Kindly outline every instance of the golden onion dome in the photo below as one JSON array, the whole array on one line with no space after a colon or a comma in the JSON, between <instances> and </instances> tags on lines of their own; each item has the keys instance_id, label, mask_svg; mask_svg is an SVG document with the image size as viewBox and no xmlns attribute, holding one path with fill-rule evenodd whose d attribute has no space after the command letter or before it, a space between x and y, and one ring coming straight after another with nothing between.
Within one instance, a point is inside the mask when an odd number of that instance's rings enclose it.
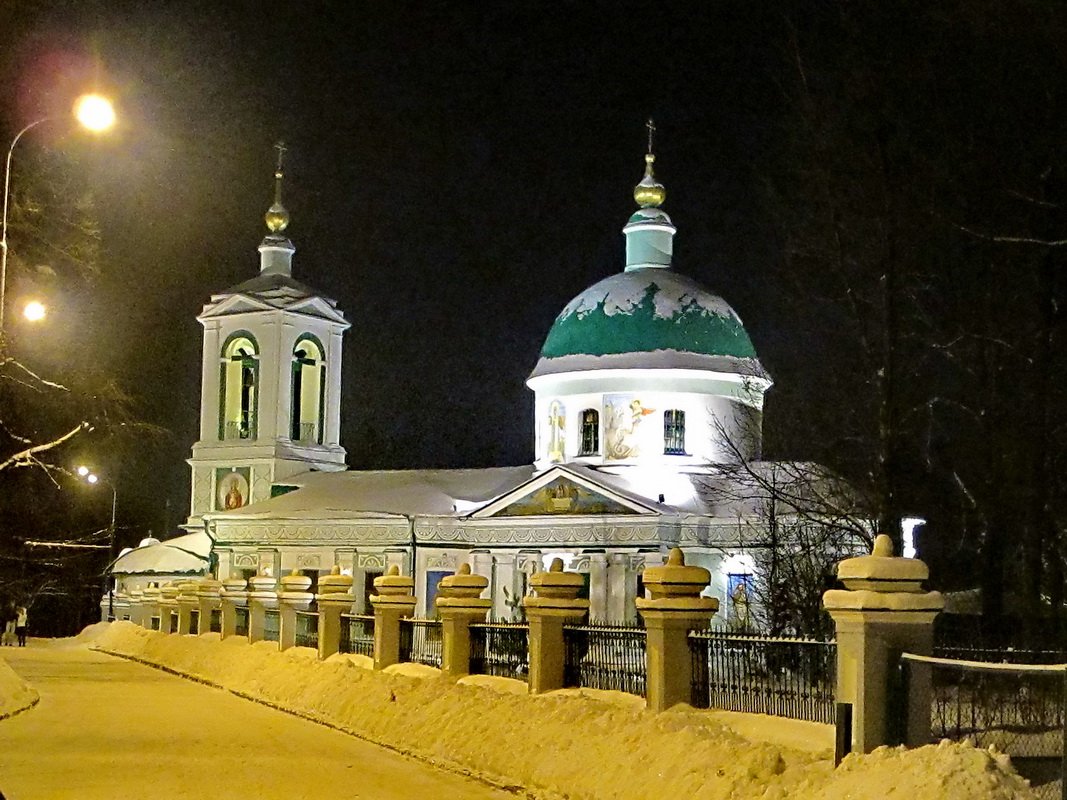
<instances>
[{"instance_id":1,"label":"golden onion dome","mask_svg":"<svg viewBox=\"0 0 1067 800\"><path fill-rule=\"evenodd\" d=\"M654 154L648 152L645 156L646 166L644 177L634 188L633 196L638 205L643 208L652 207L659 207L665 201L666 195L665 187L656 180L653 173L653 166L655 159Z\"/></svg>"},{"instance_id":2,"label":"golden onion dome","mask_svg":"<svg viewBox=\"0 0 1067 800\"><path fill-rule=\"evenodd\" d=\"M267 228L272 233L281 233L287 228L290 218L288 212L280 202L276 202L270 206L264 217Z\"/></svg>"}]
</instances>

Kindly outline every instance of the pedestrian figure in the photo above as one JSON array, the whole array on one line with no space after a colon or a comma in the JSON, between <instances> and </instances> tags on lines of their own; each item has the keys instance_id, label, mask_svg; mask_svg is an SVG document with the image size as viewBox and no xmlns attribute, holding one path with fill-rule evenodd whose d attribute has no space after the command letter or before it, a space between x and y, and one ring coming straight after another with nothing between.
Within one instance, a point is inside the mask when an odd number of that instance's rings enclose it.
<instances>
[{"instance_id":1,"label":"pedestrian figure","mask_svg":"<svg viewBox=\"0 0 1067 800\"><path fill-rule=\"evenodd\" d=\"M27 608L21 605L17 610L17 614L15 622L15 632L17 636L19 647L25 647L26 643L27 625Z\"/></svg>"},{"instance_id":2,"label":"pedestrian figure","mask_svg":"<svg viewBox=\"0 0 1067 800\"><path fill-rule=\"evenodd\" d=\"M2 634L0 632L0 645L7 646L14 646L16 639L16 620L14 616L9 616L10 612L4 614Z\"/></svg>"}]
</instances>

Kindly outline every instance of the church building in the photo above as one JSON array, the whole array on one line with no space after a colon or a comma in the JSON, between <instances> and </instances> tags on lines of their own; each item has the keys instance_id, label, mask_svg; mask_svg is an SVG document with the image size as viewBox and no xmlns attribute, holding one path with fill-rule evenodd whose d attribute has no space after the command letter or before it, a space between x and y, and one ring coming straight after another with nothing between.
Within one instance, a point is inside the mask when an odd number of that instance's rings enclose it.
<instances>
[{"instance_id":1,"label":"church building","mask_svg":"<svg viewBox=\"0 0 1067 800\"><path fill-rule=\"evenodd\" d=\"M534 456L529 465L479 469L347 470L340 436L342 351L348 322L335 301L293 277L294 246L285 234L289 219L281 200L281 160L257 276L212 296L198 318L204 329L199 441L192 446L190 534L163 543L149 540L119 557L113 568L121 593L157 581L214 571L219 578L260 572L279 576L296 569L316 579L336 566L354 577L355 611L364 612L374 578L395 564L416 578L417 614L432 615L438 582L465 563L488 580L494 618L517 619L532 575L559 557L567 569L584 575L593 619L621 622L633 620L644 567L661 564L669 547L683 547L688 563L709 567L724 621L747 613L754 563L751 551L765 544L761 497L741 477L759 469L763 401L771 383L737 314L725 301L671 267L676 228L662 207L667 192L654 176L654 154L648 152L644 176L633 191L637 207L624 226L626 263L567 303L554 322L526 384L535 395Z\"/></svg>"}]
</instances>

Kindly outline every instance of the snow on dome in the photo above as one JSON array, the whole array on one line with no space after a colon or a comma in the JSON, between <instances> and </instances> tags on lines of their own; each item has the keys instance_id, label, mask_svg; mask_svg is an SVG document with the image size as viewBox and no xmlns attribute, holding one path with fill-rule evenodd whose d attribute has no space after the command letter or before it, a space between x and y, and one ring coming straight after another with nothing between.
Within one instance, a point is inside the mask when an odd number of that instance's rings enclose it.
<instances>
[{"instance_id":1,"label":"snow on dome","mask_svg":"<svg viewBox=\"0 0 1067 800\"><path fill-rule=\"evenodd\" d=\"M767 377L739 317L722 298L707 291L693 279L668 269L635 269L611 275L579 294L560 312L545 341L539 361L531 377L579 369L632 368L661 369L683 367L762 377ZM584 357L585 366L576 366L576 357Z\"/></svg>"},{"instance_id":2,"label":"snow on dome","mask_svg":"<svg viewBox=\"0 0 1067 800\"><path fill-rule=\"evenodd\" d=\"M159 539L152 537L146 537L141 540L138 547L145 547L153 545L157 545L161 543Z\"/></svg>"},{"instance_id":3,"label":"snow on dome","mask_svg":"<svg viewBox=\"0 0 1067 800\"><path fill-rule=\"evenodd\" d=\"M132 552L133 548L127 547L120 549L119 557L121 557L130 552Z\"/></svg>"},{"instance_id":4,"label":"snow on dome","mask_svg":"<svg viewBox=\"0 0 1067 800\"><path fill-rule=\"evenodd\" d=\"M211 540L206 533L198 532L177 537L164 542L148 536L138 547L119 555L111 567L111 573L118 574L201 574L208 568Z\"/></svg>"}]
</instances>

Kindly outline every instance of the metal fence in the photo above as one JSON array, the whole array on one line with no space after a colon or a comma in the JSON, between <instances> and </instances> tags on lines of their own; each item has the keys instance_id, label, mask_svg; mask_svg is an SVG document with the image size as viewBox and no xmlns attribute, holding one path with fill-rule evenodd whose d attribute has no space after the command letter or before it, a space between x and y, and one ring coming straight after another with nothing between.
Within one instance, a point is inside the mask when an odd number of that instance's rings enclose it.
<instances>
[{"instance_id":1,"label":"metal fence","mask_svg":"<svg viewBox=\"0 0 1067 800\"><path fill-rule=\"evenodd\" d=\"M1065 738L1065 704L1067 700L1067 670L1064 665L1010 663L1002 660L986 663L964 660L917 656L905 653L901 658L901 680L905 692L915 670L930 669L932 686L930 742L943 739L968 740L981 749L991 746L1009 754L1017 771L1030 781L1035 793L1044 800L1067 800L1067 784L1064 780ZM1014 658L1014 651L1007 651L1003 655Z\"/></svg>"},{"instance_id":2,"label":"metal fence","mask_svg":"<svg viewBox=\"0 0 1067 800\"><path fill-rule=\"evenodd\" d=\"M646 691L646 631L641 626L598 624L564 626L565 659L564 666L564 681L566 686L614 690L644 696Z\"/></svg>"},{"instance_id":3,"label":"metal fence","mask_svg":"<svg viewBox=\"0 0 1067 800\"><path fill-rule=\"evenodd\" d=\"M311 611L296 611L296 620L295 643L298 646L313 648L317 650L318 646L318 613Z\"/></svg>"},{"instance_id":4,"label":"metal fence","mask_svg":"<svg viewBox=\"0 0 1067 800\"><path fill-rule=\"evenodd\" d=\"M475 623L470 626L470 663L469 670L471 674L483 674L527 680L529 672L529 625L524 623Z\"/></svg>"},{"instance_id":5,"label":"metal fence","mask_svg":"<svg viewBox=\"0 0 1067 800\"><path fill-rule=\"evenodd\" d=\"M280 611L269 609L264 611L263 632L263 640L268 641L278 642L280 638Z\"/></svg>"},{"instance_id":6,"label":"metal fence","mask_svg":"<svg viewBox=\"0 0 1067 800\"><path fill-rule=\"evenodd\" d=\"M209 631L213 633L221 633L221 609L212 609L210 612L209 627Z\"/></svg>"},{"instance_id":7,"label":"metal fence","mask_svg":"<svg viewBox=\"0 0 1067 800\"><path fill-rule=\"evenodd\" d=\"M161 627L160 618L157 614L150 617L150 629L154 631L160 631Z\"/></svg>"},{"instance_id":8,"label":"metal fence","mask_svg":"<svg viewBox=\"0 0 1067 800\"><path fill-rule=\"evenodd\" d=\"M200 615L198 610L194 610L190 612L189 619L189 628L188 633L196 636L199 632L199 619Z\"/></svg>"},{"instance_id":9,"label":"metal fence","mask_svg":"<svg viewBox=\"0 0 1067 800\"><path fill-rule=\"evenodd\" d=\"M374 658L374 615L364 615L342 614L339 647L339 652L364 655Z\"/></svg>"},{"instance_id":10,"label":"metal fence","mask_svg":"<svg viewBox=\"0 0 1067 800\"><path fill-rule=\"evenodd\" d=\"M419 619L410 618L400 620L400 661L419 663L440 668L442 663L442 624L439 620Z\"/></svg>"},{"instance_id":11,"label":"metal fence","mask_svg":"<svg viewBox=\"0 0 1067 800\"><path fill-rule=\"evenodd\" d=\"M249 611L247 607L237 606L235 609L235 635L247 638L249 634Z\"/></svg>"},{"instance_id":12,"label":"metal fence","mask_svg":"<svg viewBox=\"0 0 1067 800\"><path fill-rule=\"evenodd\" d=\"M699 708L708 707L752 713L759 713L832 724L835 720L835 687L836 643L824 641L705 631L695 631L688 635L693 668L692 705Z\"/></svg>"}]
</instances>

